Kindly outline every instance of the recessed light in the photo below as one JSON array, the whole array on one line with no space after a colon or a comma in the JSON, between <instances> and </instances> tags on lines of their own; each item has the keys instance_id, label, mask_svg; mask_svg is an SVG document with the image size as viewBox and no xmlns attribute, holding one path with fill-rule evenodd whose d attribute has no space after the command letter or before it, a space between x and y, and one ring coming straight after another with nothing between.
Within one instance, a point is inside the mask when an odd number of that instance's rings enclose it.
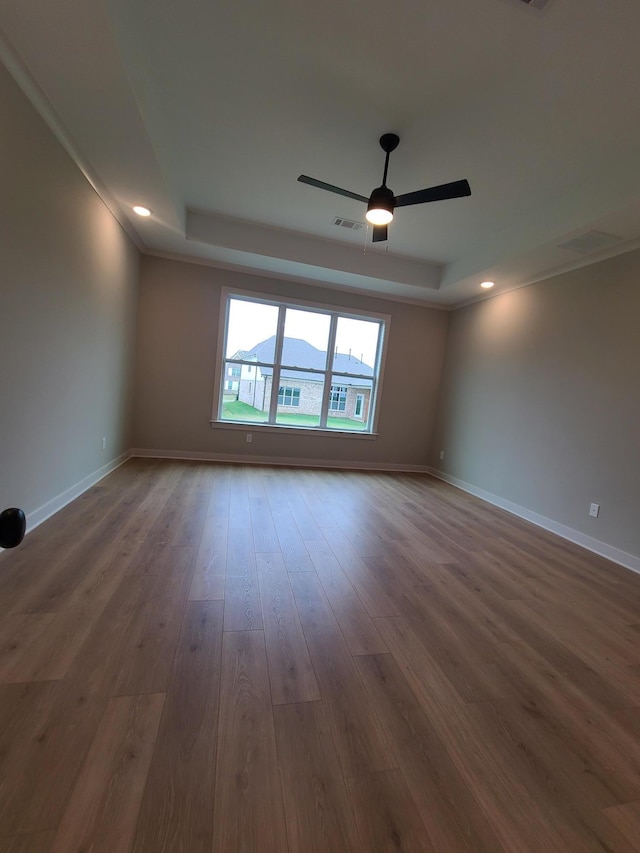
<instances>
[{"instance_id":1,"label":"recessed light","mask_svg":"<svg viewBox=\"0 0 640 853\"><path fill-rule=\"evenodd\" d=\"M137 205L133 207L133 211L138 215L143 217L147 217L151 215L151 210L143 206Z\"/></svg>"},{"instance_id":2,"label":"recessed light","mask_svg":"<svg viewBox=\"0 0 640 853\"><path fill-rule=\"evenodd\" d=\"M493 288L495 283L492 281L482 281L480 285L482 288L487 289Z\"/></svg>"}]
</instances>

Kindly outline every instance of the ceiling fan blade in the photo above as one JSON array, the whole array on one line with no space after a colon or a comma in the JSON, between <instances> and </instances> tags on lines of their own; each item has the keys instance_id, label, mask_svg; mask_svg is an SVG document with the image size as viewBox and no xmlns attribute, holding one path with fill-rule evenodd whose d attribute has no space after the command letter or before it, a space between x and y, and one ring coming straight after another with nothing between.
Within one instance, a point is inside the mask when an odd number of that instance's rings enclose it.
<instances>
[{"instance_id":1,"label":"ceiling fan blade","mask_svg":"<svg viewBox=\"0 0 640 853\"><path fill-rule=\"evenodd\" d=\"M380 242L388 240L388 225L378 225L373 227L373 231L372 242Z\"/></svg>"},{"instance_id":2,"label":"ceiling fan blade","mask_svg":"<svg viewBox=\"0 0 640 853\"><path fill-rule=\"evenodd\" d=\"M396 207L457 198L463 197L471 195L471 190L467 180L460 180L418 191L397 196L395 201Z\"/></svg>"},{"instance_id":3,"label":"ceiling fan blade","mask_svg":"<svg viewBox=\"0 0 640 853\"><path fill-rule=\"evenodd\" d=\"M337 194L366 203L368 202L368 198L339 187L332 185L304 175L300 175L297 180L303 183Z\"/></svg>"}]
</instances>

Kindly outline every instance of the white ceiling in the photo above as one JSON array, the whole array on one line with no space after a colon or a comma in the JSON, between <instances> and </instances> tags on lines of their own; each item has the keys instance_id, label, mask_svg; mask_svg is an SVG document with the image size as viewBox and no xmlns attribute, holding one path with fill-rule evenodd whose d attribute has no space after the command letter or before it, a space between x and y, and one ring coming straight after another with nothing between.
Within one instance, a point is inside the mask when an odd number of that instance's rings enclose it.
<instances>
[{"instance_id":1,"label":"white ceiling","mask_svg":"<svg viewBox=\"0 0 640 853\"><path fill-rule=\"evenodd\" d=\"M479 281L491 276L501 291L637 246L640 239L640 61L640 3L633 0L553 0L540 12L517 0L275 0L260 3L250 0L23 0L0 4L1 56L109 205L147 250L309 281L388 294L433 304L456 305L477 297ZM388 184L398 194L462 178L470 180L472 197L397 210L388 244L364 246L364 230L354 233L332 225L335 216L364 221L364 205L296 182L301 172L367 196L380 181L384 159L377 137L388 131L398 132L402 141L391 157ZM616 248L582 257L557 245L590 229L622 237ZM137 202L152 207L153 217L141 221L130 209Z\"/></svg>"}]
</instances>

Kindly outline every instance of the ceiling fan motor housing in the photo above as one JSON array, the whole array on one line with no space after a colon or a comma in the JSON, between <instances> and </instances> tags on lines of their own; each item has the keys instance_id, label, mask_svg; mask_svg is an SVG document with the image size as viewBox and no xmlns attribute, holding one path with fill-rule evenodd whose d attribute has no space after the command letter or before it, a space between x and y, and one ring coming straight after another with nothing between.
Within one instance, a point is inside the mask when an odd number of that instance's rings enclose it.
<instances>
[{"instance_id":1,"label":"ceiling fan motor housing","mask_svg":"<svg viewBox=\"0 0 640 853\"><path fill-rule=\"evenodd\" d=\"M374 209L383 209L393 213L395 206L395 197L392 191L387 186L381 186L373 190L368 203L367 211Z\"/></svg>"}]
</instances>

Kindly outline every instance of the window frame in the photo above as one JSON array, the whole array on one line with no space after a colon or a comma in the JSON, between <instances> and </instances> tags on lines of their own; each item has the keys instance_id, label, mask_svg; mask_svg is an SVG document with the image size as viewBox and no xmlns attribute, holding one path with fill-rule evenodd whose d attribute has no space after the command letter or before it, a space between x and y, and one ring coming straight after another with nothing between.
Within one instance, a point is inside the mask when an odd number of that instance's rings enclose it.
<instances>
[{"instance_id":1,"label":"window frame","mask_svg":"<svg viewBox=\"0 0 640 853\"><path fill-rule=\"evenodd\" d=\"M226 287L221 288L212 416L209 424L215 428L276 432L286 431L292 433L330 435L353 438L370 439L378 435L378 426L391 317L383 313L350 309L340 306L289 298ZM265 367L272 369L272 388L280 388L280 375L286 308L330 315L330 328L325 369L293 367L297 372L315 374L322 373L325 378L320 417L321 423L317 426L294 426L276 423L279 393L272 393L268 421L237 421L223 420L221 416L223 401L221 382L226 365L232 364L246 365L247 360L225 358L226 340L230 303L233 298L274 306L279 309L273 365L264 363ZM373 368L373 377L362 374L334 373L333 366L329 366L329 354L334 351L338 318L379 322L381 326ZM363 378L372 383L365 429L344 430L328 426L326 422L330 416L329 401L334 377ZM253 366L262 367L262 362L252 361ZM365 424L364 418L356 420Z\"/></svg>"}]
</instances>

